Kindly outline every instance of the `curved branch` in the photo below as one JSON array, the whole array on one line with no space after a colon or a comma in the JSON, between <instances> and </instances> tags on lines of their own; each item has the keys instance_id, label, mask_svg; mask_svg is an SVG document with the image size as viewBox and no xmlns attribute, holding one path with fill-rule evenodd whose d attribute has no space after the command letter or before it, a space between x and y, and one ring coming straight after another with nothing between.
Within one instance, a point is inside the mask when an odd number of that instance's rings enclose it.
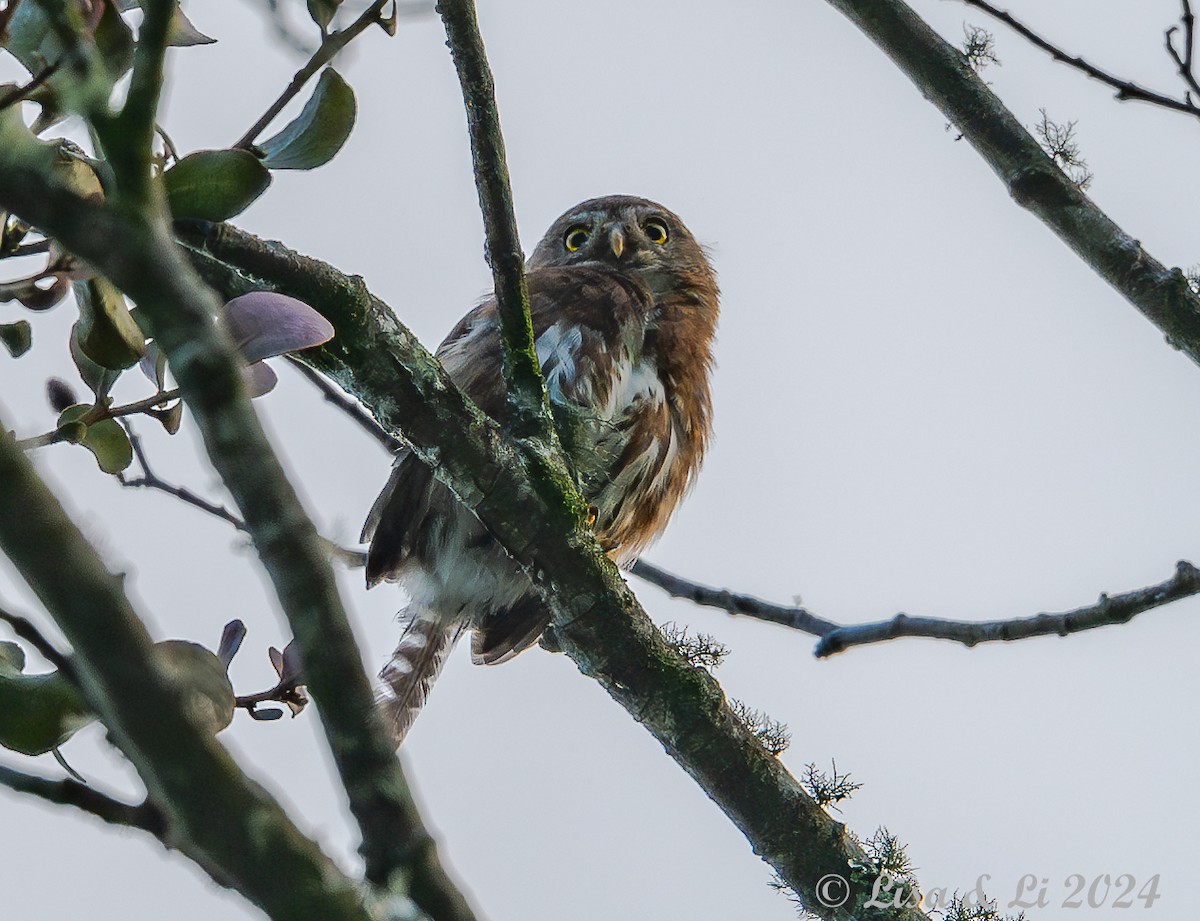
<instances>
[{"instance_id":1,"label":"curved branch","mask_svg":"<svg viewBox=\"0 0 1200 921\"><path fill-rule=\"evenodd\" d=\"M950 640L969 647L988 642L1008 642L1046 635L1065 636L1105 626L1125 624L1139 614L1200 593L1200 571L1186 560L1176 563L1176 574L1164 582L1114 596L1103 594L1096 604L1060 613L1040 613L1029 617L987 621L970 621L910 616L901 612L888 620L847 626L817 616L803 607L779 605L746 595L713 588L673 575L643 560L636 561L631 572L668 592L672 597L685 598L700 605L789 627L820 638L813 655L822 659L854 647L906 637L919 637Z\"/></svg>"},{"instance_id":2,"label":"curved branch","mask_svg":"<svg viewBox=\"0 0 1200 921\"><path fill-rule=\"evenodd\" d=\"M1007 12L1001 10L985 0L959 0L966 5L978 9L1007 25L1032 44L1051 55L1055 59L1116 90L1116 98L1121 101L1138 101L1200 117L1200 108L1187 99L1179 100L1145 88L1109 73L1091 64L1079 56L1073 56L1040 36ZM1176 56L1168 31L1167 48L1172 57ZM1179 61L1180 72L1186 79L1189 75L1189 70Z\"/></svg>"},{"instance_id":3,"label":"curved branch","mask_svg":"<svg viewBox=\"0 0 1200 921\"><path fill-rule=\"evenodd\" d=\"M870 894L870 886L857 886L844 907L822 907L814 887L826 873L848 874L849 862L868 859L843 826L825 812L733 712L718 684L704 669L691 666L652 624L609 560L563 499L568 485L540 476L528 457L450 381L438 363L359 278L345 276L327 264L221 224L207 230L193 223L182 229L201 273L231 298L255 284L302 299L326 316L339 332L329 344L301 356L332 377L367 407L385 429L401 437L500 541L545 595L556 616L544 644L563 650L650 731L736 825L812 911L824 918L848 921ZM927 917L911 909L899 909L878 917L909 921Z\"/></svg>"},{"instance_id":4,"label":"curved branch","mask_svg":"<svg viewBox=\"0 0 1200 921\"><path fill-rule=\"evenodd\" d=\"M74 779L51 780L31 775L0 765L0 785L57 805L66 805L95 816L108 824L139 829L152 835L165 843L167 827L163 813L147 800L140 804L128 804L110 797Z\"/></svg>"},{"instance_id":5,"label":"curved branch","mask_svg":"<svg viewBox=\"0 0 1200 921\"><path fill-rule=\"evenodd\" d=\"M301 650L307 684L313 696L354 817L360 829L368 880L380 886L401 885L411 862L432 847L381 718L322 543L263 432L245 391L236 349L214 320L220 306L211 290L200 281L169 236L164 202L89 201L60 184L51 168L54 148L35 141L19 122L0 123L0 204L55 238L106 275L138 304L154 338L166 353L184 397L199 426L210 459L235 498ZM264 882L249 890L263 897Z\"/></svg>"},{"instance_id":6,"label":"curved branch","mask_svg":"<svg viewBox=\"0 0 1200 921\"><path fill-rule=\"evenodd\" d=\"M886 53L920 90L957 128L1000 178L1016 202L1039 217L1082 259L1164 333L1168 342L1200 364L1200 301L1179 269L1168 269L1149 254L1138 241L1120 228L1062 173L1037 142L970 67L961 53L938 35L901 0L829 0Z\"/></svg>"}]
</instances>

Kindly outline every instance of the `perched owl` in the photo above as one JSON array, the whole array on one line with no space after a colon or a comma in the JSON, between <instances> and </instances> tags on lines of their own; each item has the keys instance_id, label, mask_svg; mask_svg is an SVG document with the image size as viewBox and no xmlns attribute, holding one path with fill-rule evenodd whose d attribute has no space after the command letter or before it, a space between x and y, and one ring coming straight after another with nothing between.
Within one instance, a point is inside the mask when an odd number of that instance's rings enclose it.
<instances>
[{"instance_id":1,"label":"perched owl","mask_svg":"<svg viewBox=\"0 0 1200 921\"><path fill-rule=\"evenodd\" d=\"M646 199L611 195L581 203L556 220L529 259L527 277L536 350L566 456L586 501L595 509L595 535L618 565L629 565L663 530L698 470L710 432L712 346L718 311L718 287L705 252L674 213ZM477 665L506 662L537 641L552 616L522 572L478 522L409 450L400 450L390 479L367 519L362 540L370 542L366 571L368 588L383 580L400 582L412 600L401 616L408 623L390 663L382 671L381 705L399 745L459 635L472 630L472 656ZM489 415L502 422L506 407L495 299L490 299L466 314L435 353L452 380Z\"/></svg>"}]
</instances>

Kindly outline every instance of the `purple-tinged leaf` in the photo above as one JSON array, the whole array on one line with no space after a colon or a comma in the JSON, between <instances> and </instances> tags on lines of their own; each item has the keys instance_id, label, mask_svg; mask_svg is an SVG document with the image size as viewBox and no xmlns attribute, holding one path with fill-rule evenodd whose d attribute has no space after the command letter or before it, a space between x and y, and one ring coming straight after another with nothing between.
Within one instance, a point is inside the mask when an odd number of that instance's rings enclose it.
<instances>
[{"instance_id":1,"label":"purple-tinged leaf","mask_svg":"<svg viewBox=\"0 0 1200 921\"><path fill-rule=\"evenodd\" d=\"M226 624L222 634L217 652L217 656L227 669L240 647L248 631L241 619L235 619Z\"/></svg>"},{"instance_id":2,"label":"purple-tinged leaf","mask_svg":"<svg viewBox=\"0 0 1200 921\"><path fill-rule=\"evenodd\" d=\"M330 340L336 332L328 320L304 302L288 296L272 292L253 292L230 300L224 307L223 316L226 327L246 361L252 364L266 358L285 354L322 344Z\"/></svg>"},{"instance_id":3,"label":"purple-tinged leaf","mask_svg":"<svg viewBox=\"0 0 1200 921\"><path fill-rule=\"evenodd\" d=\"M252 364L244 368L244 377L249 397L255 399L272 391L277 384L278 378L274 371L264 362L260 361Z\"/></svg>"}]
</instances>

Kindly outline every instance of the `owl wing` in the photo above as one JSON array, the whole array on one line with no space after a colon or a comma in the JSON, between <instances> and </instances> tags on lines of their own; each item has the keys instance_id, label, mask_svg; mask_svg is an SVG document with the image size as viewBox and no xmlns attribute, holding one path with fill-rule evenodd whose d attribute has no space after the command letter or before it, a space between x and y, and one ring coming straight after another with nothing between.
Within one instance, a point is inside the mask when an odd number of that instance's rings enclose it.
<instances>
[{"instance_id":1,"label":"owl wing","mask_svg":"<svg viewBox=\"0 0 1200 921\"><path fill-rule=\"evenodd\" d=\"M577 266L539 269L528 273L531 318L538 356L552 404L566 412L590 410L606 403L613 394L616 367L641 349L652 304L643 286L614 272ZM435 518L458 512L452 494L434 478L428 467L408 449L400 449L386 487L375 502L364 526L362 540L371 540L367 564L367 586L399 577L408 558L434 553ZM490 299L469 312L443 341L436 354L451 379L488 415L502 423L505 406L496 303ZM481 656L506 645L505 659L534 641L549 618L544 612L513 613L513 631L533 636L516 641L504 635L504 617L491 617L475 644L483 643Z\"/></svg>"}]
</instances>

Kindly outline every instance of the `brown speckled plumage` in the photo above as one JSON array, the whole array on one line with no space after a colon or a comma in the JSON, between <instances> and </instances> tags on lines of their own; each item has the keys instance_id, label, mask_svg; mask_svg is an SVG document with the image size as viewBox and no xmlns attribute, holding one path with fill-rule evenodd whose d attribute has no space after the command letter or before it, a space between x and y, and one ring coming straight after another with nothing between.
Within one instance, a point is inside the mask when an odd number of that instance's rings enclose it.
<instances>
[{"instance_id":1,"label":"brown speckled plumage","mask_svg":"<svg viewBox=\"0 0 1200 921\"><path fill-rule=\"evenodd\" d=\"M616 562L627 566L661 533L699 468L711 429L709 378L718 305L717 284L706 255L676 215L656 204L636 197L612 196L582 203L558 218L538 245L527 267L534 338L564 449L586 499L596 508L595 534ZM367 582L400 581L412 599L404 614L409 625L383 677L382 703L400 742L455 640L467 627L473 631L472 652L476 663L495 664L510 659L536 641L551 617L524 577L476 521L410 452L400 451L391 478L368 517L363 538L369 541ZM505 404L494 299L467 313L436 352L452 379L489 415L502 420Z\"/></svg>"}]
</instances>

